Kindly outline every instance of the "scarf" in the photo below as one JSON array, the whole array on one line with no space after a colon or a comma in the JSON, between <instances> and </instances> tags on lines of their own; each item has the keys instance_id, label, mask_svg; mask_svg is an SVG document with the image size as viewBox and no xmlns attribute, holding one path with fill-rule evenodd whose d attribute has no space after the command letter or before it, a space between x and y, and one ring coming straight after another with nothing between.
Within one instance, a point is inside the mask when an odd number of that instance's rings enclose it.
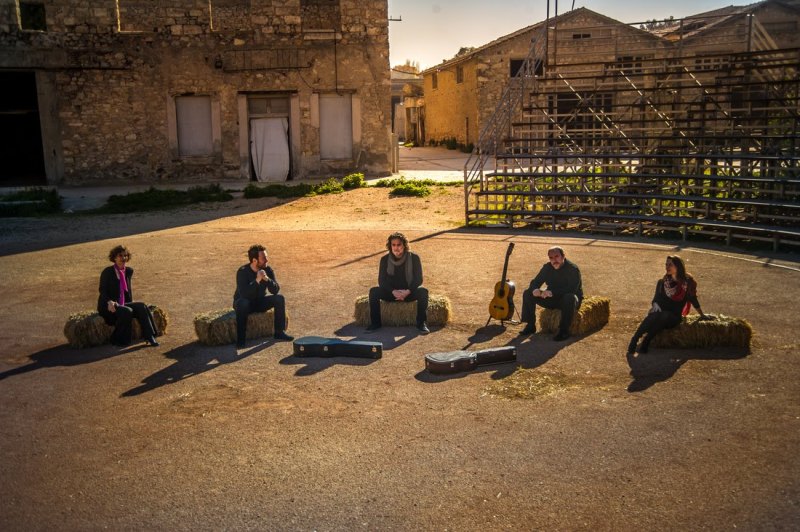
<instances>
[{"instance_id":1,"label":"scarf","mask_svg":"<svg viewBox=\"0 0 800 532\"><path fill-rule=\"evenodd\" d=\"M689 279L682 281L675 280L669 275L665 275L663 282L664 291L666 295L674 301L679 302L683 301L689 296L696 294L696 284L693 280ZM691 302L686 301L681 313L683 317L688 314L691 308Z\"/></svg>"},{"instance_id":2,"label":"scarf","mask_svg":"<svg viewBox=\"0 0 800 532\"><path fill-rule=\"evenodd\" d=\"M393 277L395 273L395 267L401 267L405 262L405 276L407 284L410 287L412 283L413 276L412 265L413 262L410 258L411 252L405 252L401 259L396 260L390 251L388 258L387 265L387 274L391 277Z\"/></svg>"},{"instance_id":3,"label":"scarf","mask_svg":"<svg viewBox=\"0 0 800 532\"><path fill-rule=\"evenodd\" d=\"M119 298L118 303L121 307L125 305L125 294L128 290L127 282L126 277L126 270L125 266L118 268L115 264L114 267L116 271L119 279Z\"/></svg>"}]
</instances>

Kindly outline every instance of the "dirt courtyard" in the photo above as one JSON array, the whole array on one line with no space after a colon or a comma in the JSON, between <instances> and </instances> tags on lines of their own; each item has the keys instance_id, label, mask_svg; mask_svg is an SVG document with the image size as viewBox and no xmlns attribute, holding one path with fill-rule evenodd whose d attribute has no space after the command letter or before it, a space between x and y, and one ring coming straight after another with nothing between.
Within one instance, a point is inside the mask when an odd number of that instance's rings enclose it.
<instances>
[{"instance_id":1,"label":"dirt courtyard","mask_svg":"<svg viewBox=\"0 0 800 532\"><path fill-rule=\"evenodd\" d=\"M797 255L747 252L709 245L576 234L463 228L463 190L438 187L429 198L389 198L387 189L359 189L339 195L285 200L243 200L155 214L0 219L0 453L0 521L4 530L533 530L796 529L800 522L800 342L795 335L800 311L800 262ZM198 345L192 323L194 314L231 305L235 269L246 262L246 248L263 242L287 300L291 334L379 340L385 346L382 360L293 357L291 343L250 342L245 350ZM508 270L520 294L546 258L546 248L559 243L582 271L585 294L611 297L612 319L600 332L558 343L542 333L520 340L518 325L487 324L488 308L509 242L515 243ZM757 333L751 350L654 350L629 362L625 355L626 343L647 308L666 255L678 252L698 280L703 310L749 319ZM95 307L99 275L111 247L121 242L131 248L135 298L167 309L171 324L159 347L70 349L61 332L68 314ZM431 292L448 295L453 303L453 323L421 337L414 328L385 328L370 336L353 324L353 301L377 282L377 266L387 234L402 229L423 261L425 284ZM423 370L425 353L516 344L519 362L438 378ZM493 386L512 375L518 365L560 384L533 399L508 399L491 394Z\"/></svg>"}]
</instances>

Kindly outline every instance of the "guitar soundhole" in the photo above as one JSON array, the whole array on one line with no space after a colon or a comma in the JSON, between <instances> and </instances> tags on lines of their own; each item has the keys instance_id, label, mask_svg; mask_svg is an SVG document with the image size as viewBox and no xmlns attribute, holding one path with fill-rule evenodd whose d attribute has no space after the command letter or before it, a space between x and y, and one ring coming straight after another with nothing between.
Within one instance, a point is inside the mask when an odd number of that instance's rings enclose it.
<instances>
[{"instance_id":1,"label":"guitar soundhole","mask_svg":"<svg viewBox=\"0 0 800 532\"><path fill-rule=\"evenodd\" d=\"M372 348L372 352L374 353L377 352L377 348L373 346Z\"/></svg>"},{"instance_id":2,"label":"guitar soundhole","mask_svg":"<svg viewBox=\"0 0 800 532\"><path fill-rule=\"evenodd\" d=\"M303 352L305 348L304 346L300 346L300 351Z\"/></svg>"}]
</instances>

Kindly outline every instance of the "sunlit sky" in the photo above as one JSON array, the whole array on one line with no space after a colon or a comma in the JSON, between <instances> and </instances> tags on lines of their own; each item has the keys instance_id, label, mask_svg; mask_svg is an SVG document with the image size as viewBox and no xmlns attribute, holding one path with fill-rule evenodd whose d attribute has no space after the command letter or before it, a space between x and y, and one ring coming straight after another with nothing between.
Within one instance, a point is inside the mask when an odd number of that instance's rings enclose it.
<instances>
[{"instance_id":1,"label":"sunlit sky","mask_svg":"<svg viewBox=\"0 0 800 532\"><path fill-rule=\"evenodd\" d=\"M390 61L392 66L403 64L408 60L418 62L423 70L454 56L462 46L481 46L495 39L546 19L548 0L388 0L390 18L402 18L402 22L390 22ZM560 14L575 8L584 7L626 23L640 22L653 19L677 18L712 10L731 5L746 5L754 2L731 0L573 0L561 0L557 6ZM549 0L551 16L556 13L556 0Z\"/></svg>"}]
</instances>

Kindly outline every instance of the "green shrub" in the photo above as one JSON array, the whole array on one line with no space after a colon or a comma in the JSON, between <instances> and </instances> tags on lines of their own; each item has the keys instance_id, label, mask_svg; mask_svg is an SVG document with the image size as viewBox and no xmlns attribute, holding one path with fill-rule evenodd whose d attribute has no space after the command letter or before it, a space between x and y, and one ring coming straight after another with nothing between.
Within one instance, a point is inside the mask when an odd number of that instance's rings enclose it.
<instances>
[{"instance_id":1,"label":"green shrub","mask_svg":"<svg viewBox=\"0 0 800 532\"><path fill-rule=\"evenodd\" d=\"M344 177L342 181L344 189L348 190L351 189L360 188L365 186L365 181L363 173L353 173Z\"/></svg>"},{"instance_id":2,"label":"green shrub","mask_svg":"<svg viewBox=\"0 0 800 532\"><path fill-rule=\"evenodd\" d=\"M289 198L306 196L314 193L314 187L309 184L288 185L280 184L272 184L261 186L254 183L249 183L244 190L244 197L250 199L264 197L268 197Z\"/></svg>"},{"instance_id":3,"label":"green shrub","mask_svg":"<svg viewBox=\"0 0 800 532\"><path fill-rule=\"evenodd\" d=\"M314 192L318 194L339 193L343 192L344 190L342 183L335 178L329 178L329 179L318 185L314 187Z\"/></svg>"},{"instance_id":4,"label":"green shrub","mask_svg":"<svg viewBox=\"0 0 800 532\"><path fill-rule=\"evenodd\" d=\"M408 180L403 176L397 178L385 178L377 181L374 186L385 188L394 188L408 184L416 184L426 186L434 186L440 184L431 179Z\"/></svg>"},{"instance_id":5,"label":"green shrub","mask_svg":"<svg viewBox=\"0 0 800 532\"><path fill-rule=\"evenodd\" d=\"M222 189L218 183L213 185L193 187L185 191L169 189L158 189L151 187L143 192L130 193L125 195L113 195L109 197L106 206L97 211L102 212L126 213L135 212L158 210L204 202L221 202L233 200L233 196L227 191Z\"/></svg>"},{"instance_id":6,"label":"green shrub","mask_svg":"<svg viewBox=\"0 0 800 532\"><path fill-rule=\"evenodd\" d=\"M450 150L454 150L458 148L458 143L456 139L451 137L452 138L445 139L444 143L447 149Z\"/></svg>"},{"instance_id":7,"label":"green shrub","mask_svg":"<svg viewBox=\"0 0 800 532\"><path fill-rule=\"evenodd\" d=\"M61 198L55 189L48 189L37 187L3 195L0 195L0 202L10 202L8 203L0 203L0 217L35 216L60 212L61 208Z\"/></svg>"},{"instance_id":8,"label":"green shrub","mask_svg":"<svg viewBox=\"0 0 800 532\"><path fill-rule=\"evenodd\" d=\"M390 195L401 196L409 196L424 197L430 195L431 193L430 189L423 183L415 181L408 181L410 182L399 183L391 190Z\"/></svg>"}]
</instances>

